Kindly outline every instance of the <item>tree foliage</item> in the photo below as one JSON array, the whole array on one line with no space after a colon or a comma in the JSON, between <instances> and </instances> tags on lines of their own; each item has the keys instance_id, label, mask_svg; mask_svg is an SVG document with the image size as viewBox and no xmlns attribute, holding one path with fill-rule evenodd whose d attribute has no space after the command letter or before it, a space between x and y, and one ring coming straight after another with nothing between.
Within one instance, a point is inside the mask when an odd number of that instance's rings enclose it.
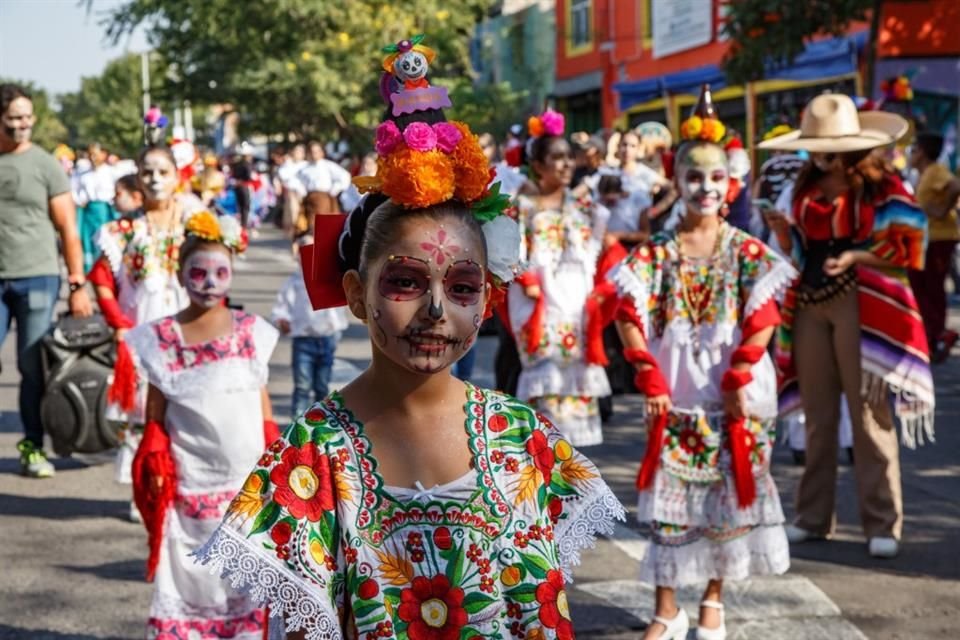
<instances>
[{"instance_id":1,"label":"tree foliage","mask_svg":"<svg viewBox=\"0 0 960 640\"><path fill-rule=\"evenodd\" d=\"M143 145L141 66L140 55L128 54L109 62L100 76L83 77L79 91L62 95L60 99L60 113L69 130L71 142L76 148L98 142L111 151L127 157L134 155ZM152 64L152 78L156 78L163 65L154 60Z\"/></svg>"},{"instance_id":2,"label":"tree foliage","mask_svg":"<svg viewBox=\"0 0 960 640\"><path fill-rule=\"evenodd\" d=\"M794 2L785 2L781 0L729 0L726 5L727 10L724 32L733 42L722 64L725 73L731 85L762 79L767 70L789 65L804 49L808 39L817 35L841 35L847 30L851 22L864 20L876 0L802 0Z\"/></svg>"},{"instance_id":3,"label":"tree foliage","mask_svg":"<svg viewBox=\"0 0 960 640\"><path fill-rule=\"evenodd\" d=\"M32 134L32 142L50 152L59 144L67 141L68 131L51 106L49 97L46 92L30 82L7 78L0 78L0 83L12 83L21 87L31 96L36 120Z\"/></svg>"},{"instance_id":4,"label":"tree foliage","mask_svg":"<svg viewBox=\"0 0 960 640\"><path fill-rule=\"evenodd\" d=\"M347 136L367 133L379 120L384 108L378 89L383 46L420 33L428 34L425 43L438 53L430 78L448 78L461 84L470 77L469 44L475 24L494 0L352 0L348 1L276 0L269 2L237 2L233 0L129 0L111 13L107 20L108 36L116 40L142 24L151 44L176 69L170 91L195 103L231 103L244 114L244 133L293 134L299 137L326 136L336 131Z\"/></svg>"}]
</instances>

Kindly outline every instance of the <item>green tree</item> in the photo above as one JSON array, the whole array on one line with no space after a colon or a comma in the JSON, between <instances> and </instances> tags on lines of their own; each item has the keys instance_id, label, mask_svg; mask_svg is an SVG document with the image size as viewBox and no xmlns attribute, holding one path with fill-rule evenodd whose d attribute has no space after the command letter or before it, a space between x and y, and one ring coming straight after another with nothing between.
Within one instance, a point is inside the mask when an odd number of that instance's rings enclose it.
<instances>
[{"instance_id":1,"label":"green tree","mask_svg":"<svg viewBox=\"0 0 960 640\"><path fill-rule=\"evenodd\" d=\"M487 11L494 0L353 0L347 1L281 0L245 3L232 0L130 0L112 12L107 21L108 37L116 40L143 24L150 43L177 71L171 91L196 103L231 103L245 115L242 125L245 133L290 134L300 137L322 136L337 132L348 137L359 135L368 139L368 130L378 123L385 107L378 91L382 47L418 33L428 34L424 44L435 49L438 55L430 77L460 84L470 79L469 44L477 20ZM496 112L497 104L490 104L490 116Z\"/></svg>"},{"instance_id":2,"label":"green tree","mask_svg":"<svg viewBox=\"0 0 960 640\"><path fill-rule=\"evenodd\" d=\"M803 0L795 2L785 2L781 0L737 0L726 3L727 13L723 32L733 41L722 65L731 85L762 79L767 69L789 65L804 50L807 39L817 35L840 35L846 32L851 22L866 20L871 8L880 6L879 0ZM869 47L875 47L876 32L871 35Z\"/></svg>"},{"instance_id":3,"label":"green tree","mask_svg":"<svg viewBox=\"0 0 960 640\"><path fill-rule=\"evenodd\" d=\"M112 152L127 156L133 156L143 145L141 66L140 55L129 54L108 62L101 75L82 78L80 91L60 96L60 115L70 131L70 140L76 146L84 146L97 141ZM152 78L162 78L163 64L152 56Z\"/></svg>"},{"instance_id":4,"label":"green tree","mask_svg":"<svg viewBox=\"0 0 960 640\"><path fill-rule=\"evenodd\" d=\"M68 138L68 131L51 106L47 92L30 82L6 78L0 78L0 83L12 83L21 87L31 96L36 120L32 135L32 142L51 152L58 144L66 142Z\"/></svg>"}]
</instances>

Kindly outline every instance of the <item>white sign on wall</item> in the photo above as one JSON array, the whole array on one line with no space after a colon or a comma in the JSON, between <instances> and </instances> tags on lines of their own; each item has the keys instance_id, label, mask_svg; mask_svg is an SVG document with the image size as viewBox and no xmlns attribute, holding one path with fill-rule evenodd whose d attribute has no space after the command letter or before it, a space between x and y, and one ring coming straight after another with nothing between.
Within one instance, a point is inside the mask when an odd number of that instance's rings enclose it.
<instances>
[{"instance_id":1,"label":"white sign on wall","mask_svg":"<svg viewBox=\"0 0 960 640\"><path fill-rule=\"evenodd\" d=\"M709 43L713 36L713 9L711 0L652 0L653 24L653 58L660 58Z\"/></svg>"}]
</instances>

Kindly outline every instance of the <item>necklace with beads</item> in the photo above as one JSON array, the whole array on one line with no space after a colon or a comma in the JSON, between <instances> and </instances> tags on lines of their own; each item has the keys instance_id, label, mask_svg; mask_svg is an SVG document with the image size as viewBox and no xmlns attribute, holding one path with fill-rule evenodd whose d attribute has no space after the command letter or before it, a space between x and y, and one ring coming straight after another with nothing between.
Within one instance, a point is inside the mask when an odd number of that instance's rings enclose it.
<instances>
[{"instance_id":1,"label":"necklace with beads","mask_svg":"<svg viewBox=\"0 0 960 640\"><path fill-rule=\"evenodd\" d=\"M700 288L694 286L698 270L696 265L689 262L690 258L684 254L682 243L678 233L677 239L678 271L677 277L679 282L681 297L689 315L691 326L690 333L695 355L699 359L702 348L701 337L701 329L702 321L706 314L706 310L713 295L715 282L713 275L714 263L720 252L724 233L722 225L717 229L715 243L711 255L703 258L708 264L699 268L705 270L703 284ZM689 284L685 267L693 270Z\"/></svg>"}]
</instances>

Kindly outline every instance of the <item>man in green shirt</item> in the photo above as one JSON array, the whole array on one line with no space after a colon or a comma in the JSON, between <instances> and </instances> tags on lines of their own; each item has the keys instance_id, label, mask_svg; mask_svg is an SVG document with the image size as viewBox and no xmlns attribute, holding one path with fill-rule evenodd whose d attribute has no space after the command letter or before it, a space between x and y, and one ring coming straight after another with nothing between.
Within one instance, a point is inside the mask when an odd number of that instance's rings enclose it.
<instances>
[{"instance_id":1,"label":"man in green shirt","mask_svg":"<svg viewBox=\"0 0 960 640\"><path fill-rule=\"evenodd\" d=\"M69 307L74 315L89 316L93 308L85 290L82 249L77 230L75 209L68 180L55 158L30 142L34 119L32 99L22 88L12 84L0 84L0 346L13 320L16 324L18 368L22 377L19 393L19 409L25 437L18 444L22 473L32 477L51 477L55 470L43 451L43 429L40 414L40 404L44 387L40 340L49 330L60 287L60 266L57 242L58 235L67 267L70 288Z\"/></svg>"}]
</instances>

